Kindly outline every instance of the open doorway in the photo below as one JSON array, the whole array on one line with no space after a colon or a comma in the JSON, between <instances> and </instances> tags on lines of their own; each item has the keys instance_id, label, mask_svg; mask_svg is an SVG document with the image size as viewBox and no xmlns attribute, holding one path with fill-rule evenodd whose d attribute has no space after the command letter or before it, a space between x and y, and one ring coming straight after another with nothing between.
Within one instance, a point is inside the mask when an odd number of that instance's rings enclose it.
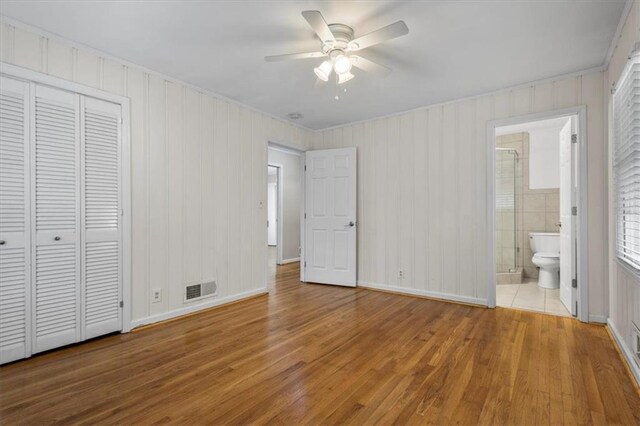
<instances>
[{"instance_id":1,"label":"open doorway","mask_svg":"<svg viewBox=\"0 0 640 426\"><path fill-rule=\"evenodd\" d=\"M278 263L277 249L278 245L278 232L279 190L279 183L280 167L268 165L267 193L267 243L269 247L269 255L270 263Z\"/></svg>"},{"instance_id":2,"label":"open doorway","mask_svg":"<svg viewBox=\"0 0 640 426\"><path fill-rule=\"evenodd\" d=\"M554 315L585 317L586 275L580 270L583 265L581 258L586 240L585 220L580 221L580 210L586 203L582 189L586 178L586 155L581 148L581 109L564 111L554 114L540 114L495 122L490 125L492 180L491 202L492 212L492 274L489 295L495 306L542 312Z\"/></svg>"},{"instance_id":3,"label":"open doorway","mask_svg":"<svg viewBox=\"0 0 640 426\"><path fill-rule=\"evenodd\" d=\"M300 261L300 224L302 188L302 163L301 152L275 144L269 143L268 150L267 175L267 237L269 269L273 273L277 272L278 265L292 264Z\"/></svg>"}]
</instances>

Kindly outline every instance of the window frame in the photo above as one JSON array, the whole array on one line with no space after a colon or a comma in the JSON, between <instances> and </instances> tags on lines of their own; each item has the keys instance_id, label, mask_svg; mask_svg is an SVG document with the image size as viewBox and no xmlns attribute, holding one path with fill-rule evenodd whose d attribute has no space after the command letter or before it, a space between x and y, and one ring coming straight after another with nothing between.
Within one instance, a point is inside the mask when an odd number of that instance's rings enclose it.
<instances>
[{"instance_id":1,"label":"window frame","mask_svg":"<svg viewBox=\"0 0 640 426\"><path fill-rule=\"evenodd\" d=\"M627 146L618 147L620 133L618 119L620 106L616 98L621 95L619 88L624 87L633 74L640 73L640 52L636 51L630 57L617 83L612 91L612 106L611 110L612 122L611 134L613 143L611 165L613 184L613 213L615 224L614 246L616 259L619 263L635 274L640 276L640 174L625 178L625 182L621 186L619 173L621 168L627 168L623 173L627 173L635 167L634 162L639 162L638 167L640 171L640 131L638 131L638 140L629 142ZM640 77L635 75L633 88L622 93L627 94L635 89L640 97ZM631 121L636 119L631 118L624 124L631 127ZM625 151L620 159L620 150ZM630 227L630 223L635 223L635 227ZM623 112L629 113L630 107ZM630 139L632 135L627 134L626 137ZM640 104L640 99L634 103ZM627 189L631 185L631 192Z\"/></svg>"}]
</instances>

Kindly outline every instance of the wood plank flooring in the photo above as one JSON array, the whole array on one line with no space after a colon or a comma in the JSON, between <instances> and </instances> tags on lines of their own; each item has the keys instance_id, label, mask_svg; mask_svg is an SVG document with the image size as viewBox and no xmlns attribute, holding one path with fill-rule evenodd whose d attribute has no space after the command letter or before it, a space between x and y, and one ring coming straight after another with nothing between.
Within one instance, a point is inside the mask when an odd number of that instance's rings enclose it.
<instances>
[{"instance_id":1,"label":"wood plank flooring","mask_svg":"<svg viewBox=\"0 0 640 426\"><path fill-rule=\"evenodd\" d=\"M4 425L60 423L119 424L268 424L494 424L498 425L569 424L640 424L640 398L604 327L582 324L572 319L500 308L492 310L366 290L298 283L298 264L291 264L277 269L270 294L125 335L114 335L0 367L0 423Z\"/></svg>"}]
</instances>

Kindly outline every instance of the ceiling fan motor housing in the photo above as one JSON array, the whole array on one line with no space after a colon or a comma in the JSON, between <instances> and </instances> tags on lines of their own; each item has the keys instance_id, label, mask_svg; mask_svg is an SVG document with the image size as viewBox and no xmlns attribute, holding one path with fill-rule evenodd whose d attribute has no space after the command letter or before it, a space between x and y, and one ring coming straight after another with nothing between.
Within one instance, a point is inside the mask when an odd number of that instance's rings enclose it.
<instances>
[{"instance_id":1,"label":"ceiling fan motor housing","mask_svg":"<svg viewBox=\"0 0 640 426\"><path fill-rule=\"evenodd\" d=\"M322 46L322 51L327 54L335 50L342 51L346 50L350 42L353 38L354 32L352 28L346 25L342 24L330 24L328 26L336 41L334 42L329 40L323 41Z\"/></svg>"}]
</instances>

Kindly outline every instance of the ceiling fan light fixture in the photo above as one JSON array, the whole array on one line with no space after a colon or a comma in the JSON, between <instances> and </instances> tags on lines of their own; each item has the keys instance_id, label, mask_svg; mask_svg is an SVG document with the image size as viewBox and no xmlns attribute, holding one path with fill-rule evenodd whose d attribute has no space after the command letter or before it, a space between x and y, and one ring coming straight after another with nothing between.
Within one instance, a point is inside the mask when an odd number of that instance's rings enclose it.
<instances>
[{"instance_id":1,"label":"ceiling fan light fixture","mask_svg":"<svg viewBox=\"0 0 640 426\"><path fill-rule=\"evenodd\" d=\"M347 72L339 74L338 75L338 84L342 84L347 82L351 80L354 76L355 75L348 71Z\"/></svg>"},{"instance_id":2,"label":"ceiling fan light fixture","mask_svg":"<svg viewBox=\"0 0 640 426\"><path fill-rule=\"evenodd\" d=\"M335 59L333 67L335 72L340 75L340 74L349 73L351 69L352 65L350 60L347 56L343 55L340 55Z\"/></svg>"},{"instance_id":3,"label":"ceiling fan light fixture","mask_svg":"<svg viewBox=\"0 0 640 426\"><path fill-rule=\"evenodd\" d=\"M332 70L332 64L328 61L324 61L321 65L315 68L314 67L314 72L318 78L325 82L328 81L330 75Z\"/></svg>"}]
</instances>

